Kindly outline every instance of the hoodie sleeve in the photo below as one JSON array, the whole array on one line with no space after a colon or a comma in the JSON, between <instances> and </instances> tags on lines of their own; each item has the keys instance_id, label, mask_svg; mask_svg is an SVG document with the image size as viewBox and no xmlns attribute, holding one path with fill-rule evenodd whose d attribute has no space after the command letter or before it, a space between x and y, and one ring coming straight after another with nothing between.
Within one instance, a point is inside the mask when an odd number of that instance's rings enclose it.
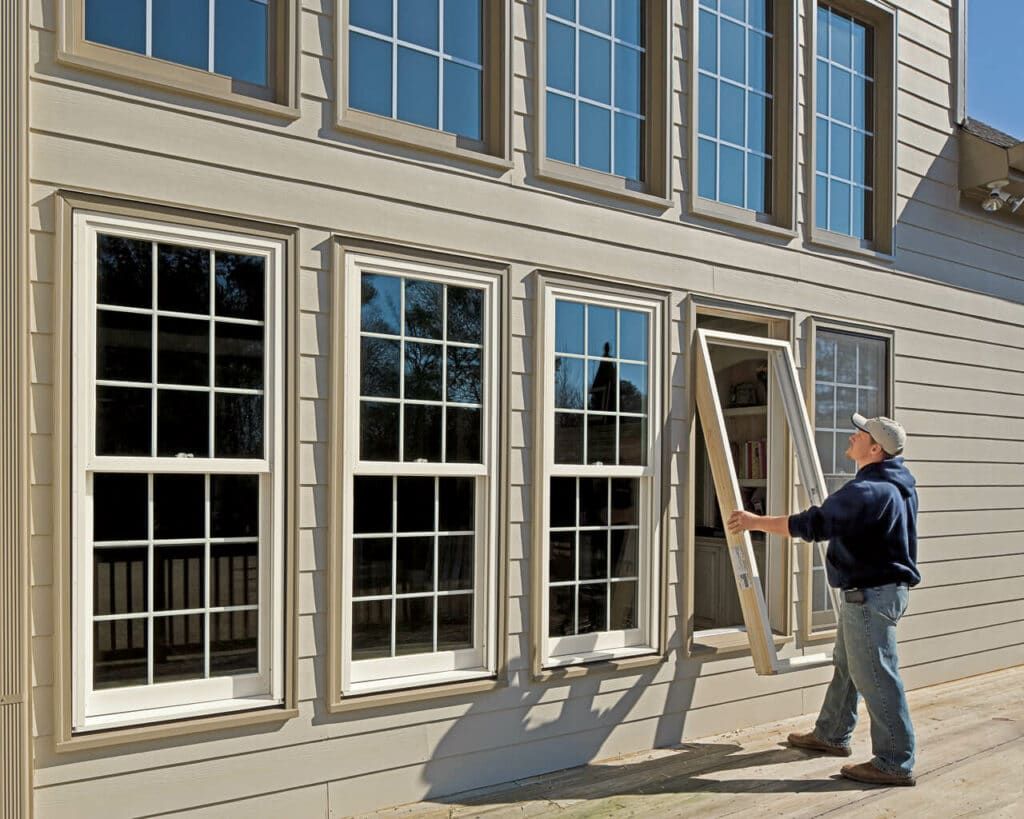
<instances>
[{"instance_id":1,"label":"hoodie sleeve","mask_svg":"<svg viewBox=\"0 0 1024 819\"><path fill-rule=\"evenodd\" d=\"M847 534L852 527L862 521L863 515L871 489L860 483L852 482L845 485L827 498L821 506L813 506L802 512L790 516L788 522L789 534L809 542L826 541L836 536Z\"/></svg>"}]
</instances>

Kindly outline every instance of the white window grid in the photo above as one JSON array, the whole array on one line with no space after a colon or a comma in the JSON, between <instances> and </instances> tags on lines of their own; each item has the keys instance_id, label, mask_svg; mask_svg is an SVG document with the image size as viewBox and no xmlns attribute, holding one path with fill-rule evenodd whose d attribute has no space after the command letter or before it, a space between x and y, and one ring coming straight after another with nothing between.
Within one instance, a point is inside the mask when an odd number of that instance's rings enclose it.
<instances>
[{"instance_id":1,"label":"white window grid","mask_svg":"<svg viewBox=\"0 0 1024 819\"><path fill-rule=\"evenodd\" d=\"M871 30L867 25L825 4L819 4L817 37L826 37L829 41L828 57L823 57L819 52L815 54L816 71L820 72L822 65L828 79L828 111L815 110L815 123L823 123L827 133L827 171L821 171L816 161L815 178L825 183L825 223L819 227L831 230L832 204L832 182L838 182L849 186L848 202L850 217L850 229L847 236L870 238L871 227L867 222L866 216L869 211L873 186L858 182L853 179L858 135L864 139L867 146L873 143L874 132L855 125L856 83L860 79L870 84L867 88L873 88L874 79L852 66L844 66L831 60L833 52L831 41L832 26L828 24L832 15L836 14L852 21L852 26L860 25ZM850 109L848 122L831 117L832 97L832 73L835 69L851 75ZM850 176L846 177L833 173L834 161L832 131L833 124L851 131L849 164ZM864 158L866 175L873 179L873 155L869 152ZM864 209L857 209L857 190L863 194ZM822 151L821 138L816 138L815 151ZM865 99L874 99L873 91L869 96L866 89ZM858 234L858 218L860 229ZM821 196L820 188L817 195Z\"/></svg>"},{"instance_id":2,"label":"white window grid","mask_svg":"<svg viewBox=\"0 0 1024 819\"><path fill-rule=\"evenodd\" d=\"M726 146L740 151L744 154L743 173L743 202L747 202L749 168L747 158L749 154L768 161L772 160L773 154L755 150L748 147L750 126L749 119L748 96L753 94L764 98L767 111L771 111L770 122L774 122L774 95L753 87L747 82L741 84L722 75L720 71L715 74L699 67L698 74L707 77L715 82L715 95L716 125L714 138L701 133L698 139L715 144L715 193L716 201L720 196L721 185L720 180L721 175L720 146ZM740 145L721 138L721 83L726 83L743 91L744 97L743 115L744 119L744 144ZM773 45L773 33L752 24L745 20L734 17L717 8L701 4L698 19L705 14L712 14L716 19L716 52L721 66L721 27L720 20L724 19L744 27L744 58L745 72L749 81L750 72L749 33L753 32L766 37L769 43ZM771 145L772 133L770 127L764 137ZM767 172L764 181L766 192L771 181ZM694 65L699 61L694 57Z\"/></svg>"},{"instance_id":3,"label":"white window grid","mask_svg":"<svg viewBox=\"0 0 1024 819\"><path fill-rule=\"evenodd\" d=\"M400 277L392 276L401 280L400 323L399 334L392 334L360 330L360 338L372 338L399 343L399 397L365 396L360 391L360 403L375 403L399 405L399 455L398 462L408 463L405 454L405 406L412 405L440 407L442 412L440 461L429 461L429 463L463 463L458 461L448 462L447 457L447 411L449 407L464 409L477 409L483 411L483 403L452 400L448 399L448 348L458 348L478 351L480 355L481 375L481 395L485 394L484 381L486 375L484 344L452 340L448 340L448 286L443 285L442 296L442 335L440 339L435 339L407 334L405 325L406 307L406 283L410 281L422 281L415 276ZM424 344L438 347L441 364L441 399L415 399L405 397L406 382L405 373L406 349L407 344ZM481 337L486 340L484 318L481 316ZM415 463L428 463L426 459L418 458ZM393 460L379 463L395 463Z\"/></svg>"},{"instance_id":4,"label":"white window grid","mask_svg":"<svg viewBox=\"0 0 1024 819\"><path fill-rule=\"evenodd\" d=\"M281 242L142 219L110 216L79 211L74 216L74 338L72 345L73 444L72 449L72 524L73 528L72 591L73 686L72 721L76 732L277 704L283 700L283 584L267 579L283 577L284 473L274 465L283 463L283 431L277 428L285 416L282 391L284 332L282 316L283 248ZM99 234L149 242L155 251L160 244L206 248L214 252L265 256L264 317L274 317L264 337L264 393L274 399L263 406L263 458L241 458L96 455L95 412L97 357L97 255ZM151 506L153 474L259 475L259 631L258 650L259 672L107 689L93 688L93 478L96 473L141 473L149 475ZM139 308L143 314L154 311L158 294L158 271L154 257L152 271L153 308ZM156 388L156 360L151 360L151 387ZM147 580L148 605L152 606L152 584ZM170 314L197 319L197 314ZM147 632L152 652L152 625ZM147 545L151 568L150 530Z\"/></svg>"},{"instance_id":5,"label":"white window grid","mask_svg":"<svg viewBox=\"0 0 1024 819\"><path fill-rule=\"evenodd\" d=\"M397 118L398 98L398 62L399 46L436 58L438 65L438 97L437 120L439 129L444 131L444 65L446 61L483 73L483 64L464 59L445 51L444 42L445 29L444 24L445 0L438 0L438 40L440 48L435 50L422 45L401 39L398 35L398 10L399 0L389 0L392 4L392 35L388 36L376 31L349 23L349 30L390 45L392 63L391 114L391 118ZM484 45L481 32L481 54ZM351 82L351 72L348 80Z\"/></svg>"},{"instance_id":6,"label":"white window grid","mask_svg":"<svg viewBox=\"0 0 1024 819\"><path fill-rule=\"evenodd\" d=\"M615 115L622 115L638 121L640 125L640 137L638 143L640 147L641 159L639 165L642 169L645 115L636 113L616 106L615 61L615 49L620 46L635 51L640 55L641 75L641 83L644 75L644 58L647 48L619 39L616 35L616 16L613 2L611 17L611 35L588 27L579 22L563 18L548 11L546 15L548 19L573 28L574 32L574 84L575 92L571 93L545 84L546 92L569 99L573 102L575 139L573 150L574 164L580 165L580 106L581 102L610 112L609 167L612 174L615 170ZM609 41L610 45L610 93L611 105L583 96L579 93L580 85L580 52L579 45L581 32ZM641 40L646 39L641 29Z\"/></svg>"}]
</instances>

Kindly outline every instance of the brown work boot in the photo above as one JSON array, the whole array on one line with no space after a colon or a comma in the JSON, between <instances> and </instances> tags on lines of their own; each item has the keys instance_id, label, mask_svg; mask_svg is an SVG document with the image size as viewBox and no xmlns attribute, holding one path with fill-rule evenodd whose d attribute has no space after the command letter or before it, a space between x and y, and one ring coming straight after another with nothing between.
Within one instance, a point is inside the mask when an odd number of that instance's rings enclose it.
<instances>
[{"instance_id":1,"label":"brown work boot","mask_svg":"<svg viewBox=\"0 0 1024 819\"><path fill-rule=\"evenodd\" d=\"M846 765L841 768L841 775L852 780L864 783L883 786L916 786L916 779L911 775L898 775L886 773L874 765L870 760L856 765Z\"/></svg>"},{"instance_id":2,"label":"brown work boot","mask_svg":"<svg viewBox=\"0 0 1024 819\"><path fill-rule=\"evenodd\" d=\"M836 756L842 756L847 757L851 756L852 752L849 746L842 746L829 744L818 738L813 731L805 734L801 734L793 733L788 736L788 742L791 746L799 748L823 753Z\"/></svg>"}]
</instances>

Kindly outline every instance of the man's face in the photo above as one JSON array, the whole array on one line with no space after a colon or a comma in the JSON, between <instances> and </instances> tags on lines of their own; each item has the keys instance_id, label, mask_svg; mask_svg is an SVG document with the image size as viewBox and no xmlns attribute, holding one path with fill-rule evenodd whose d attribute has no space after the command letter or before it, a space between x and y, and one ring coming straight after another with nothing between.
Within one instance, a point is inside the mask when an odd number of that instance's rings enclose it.
<instances>
[{"instance_id":1,"label":"man's face","mask_svg":"<svg viewBox=\"0 0 1024 819\"><path fill-rule=\"evenodd\" d=\"M845 453L846 456L852 460L859 463L872 457L873 453L872 448L877 448L880 452L880 447L871 437L867 432L858 429L848 437L849 445Z\"/></svg>"}]
</instances>

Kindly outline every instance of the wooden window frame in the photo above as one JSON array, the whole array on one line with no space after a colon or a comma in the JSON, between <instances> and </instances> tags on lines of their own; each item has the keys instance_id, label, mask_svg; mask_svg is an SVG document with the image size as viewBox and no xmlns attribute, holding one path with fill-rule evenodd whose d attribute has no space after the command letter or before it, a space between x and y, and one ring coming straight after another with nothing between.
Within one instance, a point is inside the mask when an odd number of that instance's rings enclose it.
<instances>
[{"instance_id":1,"label":"wooden window frame","mask_svg":"<svg viewBox=\"0 0 1024 819\"><path fill-rule=\"evenodd\" d=\"M85 0L57 0L59 4L57 60L66 65L119 78L126 81L174 91L226 103L232 107L250 110L286 119L295 119L299 117L298 64L299 55L298 38L301 0L276 0L268 64L269 87L264 88L212 72L86 40L84 35L85 17Z\"/></svg>"},{"instance_id":2,"label":"wooden window frame","mask_svg":"<svg viewBox=\"0 0 1024 819\"><path fill-rule=\"evenodd\" d=\"M483 166L499 172L513 168L510 129L511 105L510 82L511 0L483 0L483 20L482 139L478 140L353 108L348 104L348 64L349 0L337 0L334 25L336 110L335 126L342 131L387 143L419 149L435 155Z\"/></svg>"},{"instance_id":3,"label":"wooden window frame","mask_svg":"<svg viewBox=\"0 0 1024 819\"><path fill-rule=\"evenodd\" d=\"M698 154L699 78L698 61L700 0L692 0L689 17L689 36L690 72L688 93L689 151L687 166L689 177L688 204L691 214L785 238L796 236L796 164L798 127L796 81L798 74L798 42L796 6L799 0L775 0L773 7L773 74L771 212L763 213L698 196Z\"/></svg>"},{"instance_id":4,"label":"wooden window frame","mask_svg":"<svg viewBox=\"0 0 1024 819\"><path fill-rule=\"evenodd\" d=\"M547 0L536 0L534 12L535 49L533 90L535 105L534 149L533 153L534 173L537 179L590 192L656 209L664 210L673 206L671 180L671 68L672 0L646 0L646 67L644 85L646 135L642 145L642 179L637 181L549 158L546 151L546 30Z\"/></svg>"},{"instance_id":5,"label":"wooden window frame","mask_svg":"<svg viewBox=\"0 0 1024 819\"><path fill-rule=\"evenodd\" d=\"M344 375L332 380L330 454L331 474L337 476L330 499L328 566L328 680L327 711L333 713L491 690L497 687L506 652L500 637L505 584L504 557L498 533L502 530L504 509L499 499L506 477L507 459L501 456L508 437L500 401L507 392L507 355L503 329L507 324L505 299L507 270L500 266L436 254L410 252L367 241L335 237L334 250L333 324L330 350L335 369ZM350 543L352 535L352 492L345 490L355 470L394 475L444 475L450 465L440 462L425 463L360 461L358 455L359 368L349 364L358 360L360 347L359 276L366 269L401 276L483 287L489 305L484 325L486 358L483 457L481 465L462 464L448 471L478 476L477 499L477 572L479 595L475 610L483 616L474 626L482 656L478 667L436 671L356 683L351 680L350 639L346 624L350 602Z\"/></svg>"},{"instance_id":6,"label":"wooden window frame","mask_svg":"<svg viewBox=\"0 0 1024 819\"><path fill-rule=\"evenodd\" d=\"M56 296L57 358L55 374L57 412L68 423L55 425L54 530L54 629L55 743L57 751L71 751L288 719L296 716L297 574L295 563L296 522L293 478L295 474L295 325L292 315L294 290L295 231L233 218L199 214L160 206L61 191L56 195L59 277ZM273 426L275 440L269 443L271 499L274 532L273 563L263 576L272 577L270 635L271 690L252 698L222 700L127 713L120 717L82 723L78 676L81 672L74 633L76 587L80 585L71 546L81 525L75 521L73 506L79 480L76 474L82 431L77 383L83 374L76 348L92 340L91 325L82 315L81 288L94 280L78 283L80 264L90 265L81 241L84 232L105 224L116 225L158 241L162 238L229 243L271 254L275 271L274 315L266 320L278 324L270 330L276 336L274 398L277 408ZM82 468L106 468L98 462L93 466L83 463ZM204 459L214 472L214 459Z\"/></svg>"},{"instance_id":7,"label":"wooden window frame","mask_svg":"<svg viewBox=\"0 0 1024 819\"><path fill-rule=\"evenodd\" d=\"M820 0L824 4L852 17L872 28L874 32L874 85L873 202L872 239L866 240L833 232L816 225L816 153L818 149L815 122L817 93L816 66L818 37L817 12L819 0L805 0L805 29L808 33L805 49L805 130L807 149L805 157L805 213L807 242L824 248L865 256L883 262L892 262L895 258L896 173L897 123L896 103L898 83L897 39L899 11L881 0Z\"/></svg>"},{"instance_id":8,"label":"wooden window frame","mask_svg":"<svg viewBox=\"0 0 1024 819\"><path fill-rule=\"evenodd\" d=\"M539 273L536 303L536 337L534 371L541 384L536 391L534 428L535 482L533 501L533 536L536 546L531 575L531 667L534 680L548 681L613 670L623 670L663 662L666 649L667 502L662 478L667 471L663 432L668 423L669 347L667 335L668 296L660 292L550 273ZM647 556L640 583L642 598L639 637L634 643L616 648L606 647L557 656L548 654L547 613L548 598L547 567L550 494L546 489L553 474L584 476L589 472L595 477L645 477L649 485L642 495L645 509L641 510L639 547ZM648 313L650 322L648 466L553 465L554 309L557 297Z\"/></svg>"},{"instance_id":9,"label":"wooden window frame","mask_svg":"<svg viewBox=\"0 0 1024 819\"><path fill-rule=\"evenodd\" d=\"M884 414L892 417L894 409L895 332L886 328L845 322L822 317L813 316L808 319L806 335L806 358L804 390L807 413L813 432L815 415L815 398L817 378L816 365L816 344L819 331L837 332L856 337L880 340L886 343L886 371L885 384L886 396ZM814 626L813 593L814 575L812 553L813 544L801 542L799 546L799 558L801 571L799 633L802 642L835 640L836 625L820 627Z\"/></svg>"}]
</instances>

